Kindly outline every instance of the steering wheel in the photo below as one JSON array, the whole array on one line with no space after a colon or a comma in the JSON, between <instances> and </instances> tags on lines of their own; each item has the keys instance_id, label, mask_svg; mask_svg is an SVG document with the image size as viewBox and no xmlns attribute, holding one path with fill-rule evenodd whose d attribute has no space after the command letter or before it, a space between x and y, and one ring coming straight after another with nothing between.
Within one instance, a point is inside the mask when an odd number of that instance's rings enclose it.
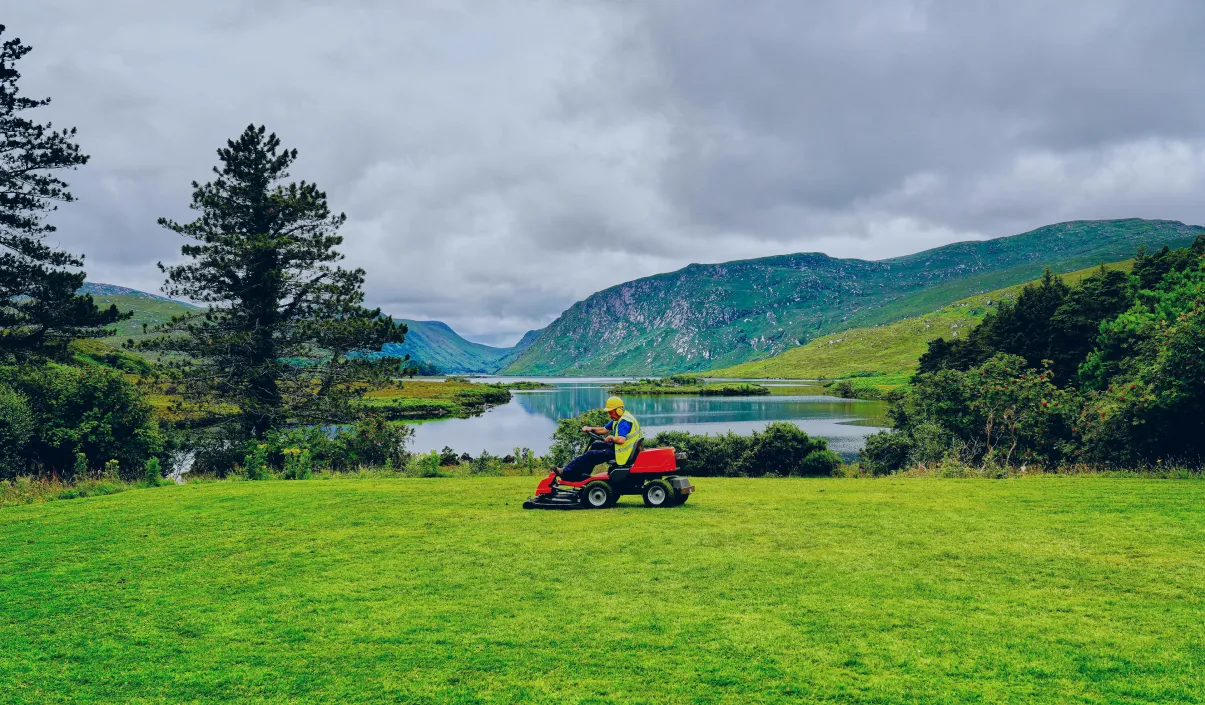
<instances>
[{"instance_id":1,"label":"steering wheel","mask_svg":"<svg viewBox=\"0 0 1205 705\"><path fill-rule=\"evenodd\" d=\"M588 437L595 441L601 442L605 442L605 436L596 433L592 431L585 432Z\"/></svg>"}]
</instances>

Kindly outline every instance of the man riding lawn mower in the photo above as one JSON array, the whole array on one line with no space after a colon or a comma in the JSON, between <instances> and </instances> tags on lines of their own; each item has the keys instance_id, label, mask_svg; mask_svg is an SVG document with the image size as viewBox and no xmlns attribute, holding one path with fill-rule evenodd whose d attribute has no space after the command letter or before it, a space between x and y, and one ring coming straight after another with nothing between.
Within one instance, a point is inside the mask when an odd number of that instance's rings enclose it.
<instances>
[{"instance_id":1,"label":"man riding lawn mower","mask_svg":"<svg viewBox=\"0 0 1205 705\"><path fill-rule=\"evenodd\" d=\"M537 493L523 504L524 508L551 508L566 509L611 507L623 494L640 494L648 507L670 507L685 503L694 489L688 478L676 476L678 459L685 456L670 448L643 449L643 434L635 417L624 409L623 400L612 395L607 401L605 408L612 420L603 427L582 427L581 431L594 440L588 449L560 470L553 469L537 488ZM598 475L590 475L593 468L602 463L609 463L608 472Z\"/></svg>"}]
</instances>

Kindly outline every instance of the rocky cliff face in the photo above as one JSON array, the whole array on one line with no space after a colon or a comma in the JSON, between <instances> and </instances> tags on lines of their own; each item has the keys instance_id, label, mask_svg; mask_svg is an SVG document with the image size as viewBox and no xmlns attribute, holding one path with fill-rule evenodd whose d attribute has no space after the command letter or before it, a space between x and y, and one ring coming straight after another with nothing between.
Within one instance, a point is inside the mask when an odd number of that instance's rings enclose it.
<instances>
[{"instance_id":1,"label":"rocky cliff face","mask_svg":"<svg viewBox=\"0 0 1205 705\"><path fill-rule=\"evenodd\" d=\"M1062 272L1131 257L1139 247L1184 246L1205 230L1173 221L1132 220L1064 222L1019 235L984 241L959 243L903 257L879 261L836 259L816 252L708 265L691 265L675 272L635 280L601 291L570 307L501 371L507 374L650 374L719 368L771 356L821 335L856 326L875 325L934 310L964 297L1033 279L1046 267Z\"/></svg>"}]
</instances>

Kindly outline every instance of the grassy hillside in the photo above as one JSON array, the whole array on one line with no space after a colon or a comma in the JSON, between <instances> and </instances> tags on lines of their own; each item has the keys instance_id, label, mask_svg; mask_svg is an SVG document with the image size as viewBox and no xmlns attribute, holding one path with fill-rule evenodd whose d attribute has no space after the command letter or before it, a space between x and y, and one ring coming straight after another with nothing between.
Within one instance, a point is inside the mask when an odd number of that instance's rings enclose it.
<instances>
[{"instance_id":1,"label":"grassy hillside","mask_svg":"<svg viewBox=\"0 0 1205 705\"><path fill-rule=\"evenodd\" d=\"M0 509L0 701L13 704L82 702L697 703L1202 702L1204 623L1199 617L1205 589L1205 482L1044 478L1009 481L696 479L698 494L683 508L649 511L628 497L616 509L598 512L525 512L518 507L535 482L531 478L339 480L221 483L134 490L115 495Z\"/></svg>"},{"instance_id":2,"label":"grassy hillside","mask_svg":"<svg viewBox=\"0 0 1205 705\"><path fill-rule=\"evenodd\" d=\"M530 331L517 345L507 348L498 348L466 340L441 321L418 321L399 319L407 324L409 332L403 344L385 346L394 355L409 355L413 359L434 365L446 374L493 373L524 350L537 337L538 331ZM129 339L139 340L148 337L143 331L144 323L149 328L169 321L173 316L196 312L198 308L186 303L116 285L87 282L80 292L90 293L99 306L106 307L114 303L121 311L133 311L134 317L115 325L116 334L104 340L116 346Z\"/></svg>"},{"instance_id":3,"label":"grassy hillside","mask_svg":"<svg viewBox=\"0 0 1205 705\"><path fill-rule=\"evenodd\" d=\"M1205 229L1176 222L1129 219L1114 221L1080 221L1053 225L1019 235L992 240L959 243L904 257L877 261L832 258L822 254L799 254L709 265L692 265L676 272L639 279L599 292L569 308L503 371L508 374L609 374L640 375L721 368L769 357L822 336L855 327L882 324L930 312L964 298L1034 279L1048 265L1058 273L1130 258L1140 246L1185 246Z\"/></svg>"},{"instance_id":4,"label":"grassy hillside","mask_svg":"<svg viewBox=\"0 0 1205 705\"><path fill-rule=\"evenodd\" d=\"M197 312L198 308L186 303L167 299L127 289L127 293L101 294L93 293L93 298L99 306L104 307L114 304L121 310L135 313L132 318L115 324L116 335L104 340L113 344L119 344L131 338L137 340L147 337L143 331L143 324L153 327L169 321L174 316Z\"/></svg>"},{"instance_id":5,"label":"grassy hillside","mask_svg":"<svg viewBox=\"0 0 1205 705\"><path fill-rule=\"evenodd\" d=\"M985 313L996 308L1001 300L1015 298L1024 285L1019 284L961 300L925 315L875 327L857 328L825 336L771 358L713 371L708 375L718 377L759 378L830 379L854 376L910 374L915 370L920 356L926 351L928 341L941 337L949 339L963 335L978 323ZM1064 282L1074 283L1090 275L1100 267L1091 267L1063 275ZM1106 266L1110 268L1129 270L1132 266L1132 259ZM915 307L910 302L903 302L906 308Z\"/></svg>"}]
</instances>

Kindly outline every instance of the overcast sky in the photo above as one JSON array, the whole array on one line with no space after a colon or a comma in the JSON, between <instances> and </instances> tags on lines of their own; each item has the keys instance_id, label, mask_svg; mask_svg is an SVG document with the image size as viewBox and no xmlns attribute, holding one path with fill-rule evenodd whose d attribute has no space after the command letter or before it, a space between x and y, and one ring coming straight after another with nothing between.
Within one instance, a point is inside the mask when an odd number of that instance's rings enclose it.
<instances>
[{"instance_id":1,"label":"overcast sky","mask_svg":"<svg viewBox=\"0 0 1205 705\"><path fill-rule=\"evenodd\" d=\"M879 260L955 241L1012 234L1060 220L1140 216L1205 223L1205 4L1197 0L926 1L586 0L0 0L0 21L35 49L21 65L25 95L53 97L53 105L30 114L77 128L91 163L68 178L79 201L54 216L62 246L86 254L89 279L158 292L161 279L154 262L177 260L182 239L154 224L158 216L189 219L190 180L207 179L217 148L251 122L264 124L301 153L292 175L319 183L349 219L343 235L349 264L367 269L367 297L397 317L443 319L471 340L507 345L599 288L689 264L806 251Z\"/></svg>"}]
</instances>

